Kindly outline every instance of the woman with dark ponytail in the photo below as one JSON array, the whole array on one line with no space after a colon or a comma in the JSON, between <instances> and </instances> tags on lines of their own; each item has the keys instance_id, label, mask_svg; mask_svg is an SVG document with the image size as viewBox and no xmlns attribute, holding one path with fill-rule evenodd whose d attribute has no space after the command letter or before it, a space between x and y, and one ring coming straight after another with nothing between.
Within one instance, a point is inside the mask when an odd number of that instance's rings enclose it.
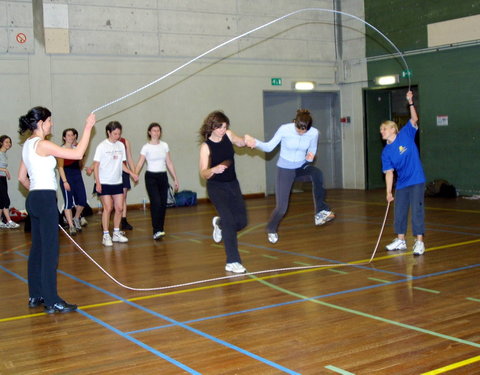
<instances>
[{"instance_id":1,"label":"woman with dark ponytail","mask_svg":"<svg viewBox=\"0 0 480 375\"><path fill-rule=\"evenodd\" d=\"M83 134L76 148L63 148L44 138L51 133L53 125L50 111L43 107L34 107L26 115L19 117L19 133L23 134L27 132L31 133L30 137L24 142L18 178L20 182L29 192L26 202L26 206L31 222L32 243L28 261L29 307L35 307L43 305L46 313L67 312L76 310L77 306L66 302L58 296L56 272L59 253L58 224L58 212L56 196L57 184L55 173L56 163L56 158L81 160L86 150L90 139L91 130L95 123L95 115L91 114L87 117Z\"/></svg>"},{"instance_id":2,"label":"woman with dark ponytail","mask_svg":"<svg viewBox=\"0 0 480 375\"><path fill-rule=\"evenodd\" d=\"M257 148L265 152L270 152L280 143L280 154L277 164L276 191L276 206L267 225L267 237L269 242L274 243L278 242L278 227L288 208L290 194L294 181L307 179L312 181L315 210L314 221L317 226L322 225L334 219L335 215L324 201L325 193L323 186L323 175L320 169L312 165L317 149L319 131L312 126L313 121L309 111L305 109L299 109L293 122L281 126L270 141L262 142L248 135L245 136L246 146L253 148Z\"/></svg>"}]
</instances>

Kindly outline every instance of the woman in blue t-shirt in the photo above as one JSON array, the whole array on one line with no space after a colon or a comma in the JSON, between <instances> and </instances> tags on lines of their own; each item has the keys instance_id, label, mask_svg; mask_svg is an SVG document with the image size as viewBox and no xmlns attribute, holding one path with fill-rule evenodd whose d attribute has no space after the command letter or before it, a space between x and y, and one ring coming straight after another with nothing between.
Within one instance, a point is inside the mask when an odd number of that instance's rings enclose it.
<instances>
[{"instance_id":1,"label":"woman in blue t-shirt","mask_svg":"<svg viewBox=\"0 0 480 375\"><path fill-rule=\"evenodd\" d=\"M424 193L425 177L420 158L418 149L415 143L415 135L418 129L418 116L413 101L413 93L408 90L406 97L410 111L411 118L403 128L399 131L396 123L392 121L386 121L381 124L380 131L382 137L387 143L382 153L382 169L385 174L386 186L386 200L391 203L394 199L392 190L394 181L394 170L397 174L394 217L394 228L397 238L385 248L389 251L407 249L405 237L407 225L409 206L412 210L412 231L416 239L413 249L414 255L422 255L426 249L423 241L424 233Z\"/></svg>"}]
</instances>

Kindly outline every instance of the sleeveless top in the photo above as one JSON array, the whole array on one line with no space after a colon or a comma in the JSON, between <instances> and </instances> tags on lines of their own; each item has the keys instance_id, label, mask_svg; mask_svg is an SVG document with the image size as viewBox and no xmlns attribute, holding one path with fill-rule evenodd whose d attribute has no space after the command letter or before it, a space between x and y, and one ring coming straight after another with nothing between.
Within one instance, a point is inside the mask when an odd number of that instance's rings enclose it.
<instances>
[{"instance_id":1,"label":"sleeveless top","mask_svg":"<svg viewBox=\"0 0 480 375\"><path fill-rule=\"evenodd\" d=\"M223 162L229 164L228 168L226 168L224 172L220 174L214 174L208 181L230 182L236 180L235 166L234 155L234 149L232 143L226 134L225 134L220 142L214 142L209 139L205 141L208 146L210 150L210 167L213 167Z\"/></svg>"},{"instance_id":2,"label":"sleeveless top","mask_svg":"<svg viewBox=\"0 0 480 375\"><path fill-rule=\"evenodd\" d=\"M35 136L34 138L28 139L24 144L22 151L22 158L27 170L30 182L30 190L57 190L57 185L55 173L56 163L56 159L53 155L45 156L41 156L36 153L36 149L40 138Z\"/></svg>"}]
</instances>

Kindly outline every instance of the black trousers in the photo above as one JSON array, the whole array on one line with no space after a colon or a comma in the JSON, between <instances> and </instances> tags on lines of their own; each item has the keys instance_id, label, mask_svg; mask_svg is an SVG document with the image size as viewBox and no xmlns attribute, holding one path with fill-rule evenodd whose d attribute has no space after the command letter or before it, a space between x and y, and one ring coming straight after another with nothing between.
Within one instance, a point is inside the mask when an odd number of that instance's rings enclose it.
<instances>
[{"instance_id":1,"label":"black trousers","mask_svg":"<svg viewBox=\"0 0 480 375\"><path fill-rule=\"evenodd\" d=\"M220 217L220 224L222 231L222 238L224 243L226 255L226 263L241 262L241 259L238 250L237 232L244 228L247 224L247 216L245 203L239 186L238 179L230 182L207 181L207 189L208 195L215 207Z\"/></svg>"},{"instance_id":2,"label":"black trousers","mask_svg":"<svg viewBox=\"0 0 480 375\"><path fill-rule=\"evenodd\" d=\"M167 172L151 172L147 171L145 174L145 183L150 202L150 210L153 230L153 234L159 231L164 231L164 226L167 203L167 198L169 185L168 180Z\"/></svg>"},{"instance_id":3,"label":"black trousers","mask_svg":"<svg viewBox=\"0 0 480 375\"><path fill-rule=\"evenodd\" d=\"M59 254L59 238L58 229L59 217L57 205L56 192L53 190L34 190L29 192L26 202L26 206L31 222L31 237L32 243L28 260L28 284L30 297L43 297L46 305L52 305L62 300L57 293L57 270Z\"/></svg>"}]
</instances>

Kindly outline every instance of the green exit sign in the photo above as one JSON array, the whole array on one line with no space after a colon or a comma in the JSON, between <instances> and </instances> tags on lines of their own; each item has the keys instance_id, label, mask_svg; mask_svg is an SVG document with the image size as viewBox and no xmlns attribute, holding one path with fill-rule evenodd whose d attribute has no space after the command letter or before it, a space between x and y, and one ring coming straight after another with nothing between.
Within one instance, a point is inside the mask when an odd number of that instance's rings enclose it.
<instances>
[{"instance_id":1,"label":"green exit sign","mask_svg":"<svg viewBox=\"0 0 480 375\"><path fill-rule=\"evenodd\" d=\"M282 78L271 78L271 85L274 86L281 86L282 84Z\"/></svg>"},{"instance_id":2,"label":"green exit sign","mask_svg":"<svg viewBox=\"0 0 480 375\"><path fill-rule=\"evenodd\" d=\"M411 70L406 70L402 71L401 77L403 78L407 78L412 77L412 73Z\"/></svg>"}]
</instances>

